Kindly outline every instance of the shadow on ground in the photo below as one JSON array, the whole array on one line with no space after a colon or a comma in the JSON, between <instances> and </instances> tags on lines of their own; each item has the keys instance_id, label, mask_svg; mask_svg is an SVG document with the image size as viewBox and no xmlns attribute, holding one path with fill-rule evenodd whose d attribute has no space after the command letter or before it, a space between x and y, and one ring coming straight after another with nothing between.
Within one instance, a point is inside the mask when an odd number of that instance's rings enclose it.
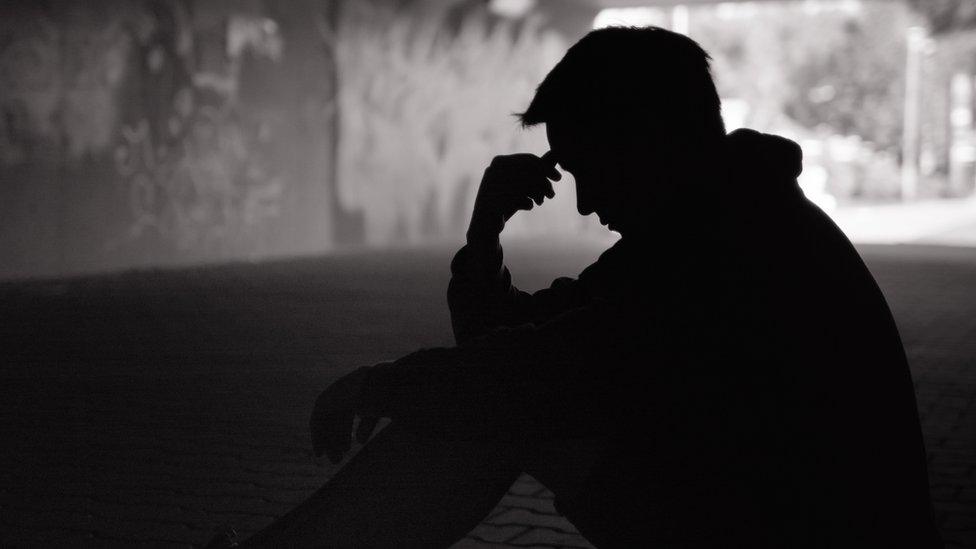
<instances>
[{"instance_id":1,"label":"shadow on ground","mask_svg":"<svg viewBox=\"0 0 976 549\"><path fill-rule=\"evenodd\" d=\"M0 545L25 544L183 546L202 543L221 524L232 524L245 532L259 529L308 495L335 470L326 462L311 459L306 432L307 415L317 391L352 368L399 356L419 347L451 344L445 295L450 249L421 249L167 271L149 271L59 280L0 283L0 305L5 314L0 330L0 428L5 450L0 456ZM976 544L976 286L976 249L874 245L861 250L893 307L912 365L931 465L931 485L940 524L951 547ZM552 508L551 493L527 476L521 478L491 516L457 547L587 547L586 541ZM541 287L556 275L578 272L601 251L591 246L522 245L508 252L518 283L527 288Z\"/></svg>"}]
</instances>

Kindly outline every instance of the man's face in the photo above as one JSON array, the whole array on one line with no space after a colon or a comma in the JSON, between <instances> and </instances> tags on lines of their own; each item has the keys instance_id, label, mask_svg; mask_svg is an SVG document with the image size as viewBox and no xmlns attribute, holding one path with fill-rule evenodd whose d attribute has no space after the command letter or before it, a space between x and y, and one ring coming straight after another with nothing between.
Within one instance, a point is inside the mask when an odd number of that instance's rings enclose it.
<instances>
[{"instance_id":1,"label":"man's face","mask_svg":"<svg viewBox=\"0 0 976 549\"><path fill-rule=\"evenodd\" d=\"M578 213L585 216L596 212L601 224L622 234L633 224L635 205L627 196L623 172L629 164L619 151L606 146L606 142L600 140L598 134L570 124L549 122L546 126L547 136L553 156L562 169L572 174L576 184Z\"/></svg>"}]
</instances>

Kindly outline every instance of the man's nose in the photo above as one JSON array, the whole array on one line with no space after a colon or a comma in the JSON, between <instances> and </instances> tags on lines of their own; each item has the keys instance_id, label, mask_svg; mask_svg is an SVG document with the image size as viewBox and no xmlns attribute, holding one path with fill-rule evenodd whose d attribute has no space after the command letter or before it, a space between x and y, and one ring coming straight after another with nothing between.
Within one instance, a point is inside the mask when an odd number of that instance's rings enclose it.
<instances>
[{"instance_id":1,"label":"man's nose","mask_svg":"<svg viewBox=\"0 0 976 549\"><path fill-rule=\"evenodd\" d=\"M591 214L595 211L591 204L588 203L583 200L578 198L577 203L577 207L578 213L582 216L586 216Z\"/></svg>"},{"instance_id":2,"label":"man's nose","mask_svg":"<svg viewBox=\"0 0 976 549\"><path fill-rule=\"evenodd\" d=\"M585 187L577 182L576 189L576 194L577 210L581 216L585 216L595 212L592 198L585 189Z\"/></svg>"}]
</instances>

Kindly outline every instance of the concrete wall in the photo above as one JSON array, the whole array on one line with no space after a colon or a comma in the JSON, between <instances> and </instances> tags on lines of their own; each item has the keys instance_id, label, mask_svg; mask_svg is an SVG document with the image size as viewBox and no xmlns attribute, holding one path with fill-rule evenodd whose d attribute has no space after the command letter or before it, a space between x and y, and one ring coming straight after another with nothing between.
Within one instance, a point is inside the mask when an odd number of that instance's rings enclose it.
<instances>
[{"instance_id":1,"label":"concrete wall","mask_svg":"<svg viewBox=\"0 0 976 549\"><path fill-rule=\"evenodd\" d=\"M329 19L327 4L298 0L281 7L256 1L54 3L6 2L0 10L0 68L3 82L0 97L0 276L46 275L127 267L258 257L328 250L334 240L328 214L334 203L335 132L331 129L336 80L332 55L321 43L317 18Z\"/></svg>"},{"instance_id":2,"label":"concrete wall","mask_svg":"<svg viewBox=\"0 0 976 549\"><path fill-rule=\"evenodd\" d=\"M484 2L445 0L387 1L265 0L106 0L99 2L9 0L0 6L0 269L3 278L325 252L346 245L388 245L460 237L482 169L493 154L546 148L542 132L521 132L510 114L525 107L535 86L568 45L566 25L585 30L591 8L542 7L527 18L503 19L490 13ZM513 233L576 229L569 193L561 193L562 206L512 225Z\"/></svg>"}]
</instances>

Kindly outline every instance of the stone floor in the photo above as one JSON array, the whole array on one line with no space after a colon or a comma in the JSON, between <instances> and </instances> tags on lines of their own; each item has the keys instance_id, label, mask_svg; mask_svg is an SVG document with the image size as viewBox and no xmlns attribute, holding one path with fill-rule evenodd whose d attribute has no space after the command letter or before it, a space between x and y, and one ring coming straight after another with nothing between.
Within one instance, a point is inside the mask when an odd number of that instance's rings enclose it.
<instances>
[{"instance_id":1,"label":"stone floor","mask_svg":"<svg viewBox=\"0 0 976 549\"><path fill-rule=\"evenodd\" d=\"M0 441L0 546L189 546L202 544L219 526L230 523L246 534L265 525L310 494L331 475L335 467L310 455L305 418L318 391L350 369L400 355L419 347L451 343L445 299L449 250L415 250L381 254L349 254L322 258L45 281L0 284ZM976 249L895 246L861 248L895 311L913 369L931 465L931 486L940 525L950 547L976 547ZM529 477L522 477L495 509L457 548L590 546L552 507L552 493ZM518 248L508 254L519 283L531 289L559 274L576 272L599 253L598 248Z\"/></svg>"}]
</instances>

